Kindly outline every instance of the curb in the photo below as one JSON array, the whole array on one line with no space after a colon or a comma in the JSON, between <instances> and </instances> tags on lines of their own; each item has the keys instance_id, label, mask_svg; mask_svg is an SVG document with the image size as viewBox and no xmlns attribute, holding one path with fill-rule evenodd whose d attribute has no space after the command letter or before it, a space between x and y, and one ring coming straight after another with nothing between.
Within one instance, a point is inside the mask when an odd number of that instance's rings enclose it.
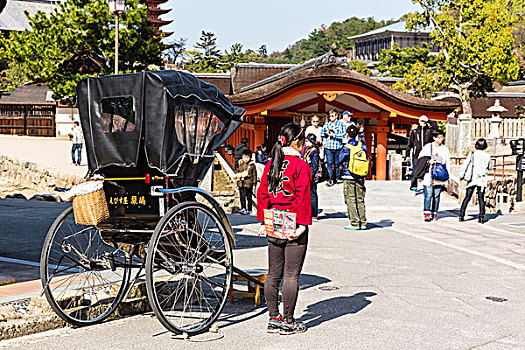
<instances>
[{"instance_id":1,"label":"curb","mask_svg":"<svg viewBox=\"0 0 525 350\"><path fill-rule=\"evenodd\" d=\"M0 307L0 341L11 339L66 327L71 327L71 325L64 321L52 310L45 297L36 296L29 299L20 300ZM113 314L105 322L121 318L145 313L151 311L150 305L145 295L145 285L139 285L134 287L130 293L131 299L130 298L120 303L118 307ZM22 303L26 304L26 310L22 311L16 307Z\"/></svg>"}]
</instances>

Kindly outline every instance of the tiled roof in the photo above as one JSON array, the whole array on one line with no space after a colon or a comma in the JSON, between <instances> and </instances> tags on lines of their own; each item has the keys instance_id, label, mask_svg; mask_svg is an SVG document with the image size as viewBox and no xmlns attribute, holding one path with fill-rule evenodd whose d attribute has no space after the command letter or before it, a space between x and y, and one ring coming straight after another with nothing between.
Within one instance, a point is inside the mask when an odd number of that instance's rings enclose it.
<instances>
[{"instance_id":1,"label":"tiled roof","mask_svg":"<svg viewBox=\"0 0 525 350\"><path fill-rule=\"evenodd\" d=\"M32 1L12 0L8 0L7 5L0 14L0 30L9 31L22 31L30 28L26 17L24 11L26 11L31 15L35 15L38 11L42 11L48 13L57 7L57 3L60 1Z\"/></svg>"},{"instance_id":2,"label":"tiled roof","mask_svg":"<svg viewBox=\"0 0 525 350\"><path fill-rule=\"evenodd\" d=\"M431 32L431 29L428 27L420 29L416 31L409 31L406 27L406 21L401 21L376 29L372 31L357 35L347 38L353 40L362 38L376 35L390 32L391 33L412 33L416 34L419 33L423 33L427 34Z\"/></svg>"},{"instance_id":3,"label":"tiled roof","mask_svg":"<svg viewBox=\"0 0 525 350\"><path fill-rule=\"evenodd\" d=\"M47 85L43 84L32 83L28 83L19 87L15 89L0 95L0 104L55 104L55 101L51 98L52 94L51 89Z\"/></svg>"}]
</instances>

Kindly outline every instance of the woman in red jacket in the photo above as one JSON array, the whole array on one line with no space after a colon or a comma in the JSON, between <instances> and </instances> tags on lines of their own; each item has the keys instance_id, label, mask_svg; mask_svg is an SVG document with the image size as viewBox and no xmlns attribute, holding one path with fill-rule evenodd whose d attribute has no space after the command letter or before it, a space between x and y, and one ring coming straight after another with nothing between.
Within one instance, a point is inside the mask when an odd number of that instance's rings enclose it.
<instances>
[{"instance_id":1,"label":"woman in red jacket","mask_svg":"<svg viewBox=\"0 0 525 350\"><path fill-rule=\"evenodd\" d=\"M269 269L264 289L270 320L268 324L268 333L292 334L306 332L306 326L302 323L295 320L293 316L299 289L299 277L304 261L308 240L308 226L312 223L310 194L312 177L310 168L306 162L301 159L301 152L304 146L305 135L302 129L294 124L287 124L281 129L278 141L272 150L271 160L265 167L259 188L257 192L257 217L258 221L264 222L264 209L271 209L284 210L296 214L296 232L286 240L267 236ZM279 313L278 299L279 286L282 280L282 296L284 305L283 316ZM266 234L264 223L260 231L261 236Z\"/></svg>"}]
</instances>

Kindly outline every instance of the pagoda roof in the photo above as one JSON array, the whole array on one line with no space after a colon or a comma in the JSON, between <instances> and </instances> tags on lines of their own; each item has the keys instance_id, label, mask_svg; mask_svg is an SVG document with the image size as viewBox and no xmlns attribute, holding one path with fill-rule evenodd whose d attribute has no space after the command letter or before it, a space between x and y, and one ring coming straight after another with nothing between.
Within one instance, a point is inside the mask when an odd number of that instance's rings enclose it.
<instances>
[{"instance_id":1,"label":"pagoda roof","mask_svg":"<svg viewBox=\"0 0 525 350\"><path fill-rule=\"evenodd\" d=\"M149 4L155 3L156 4L160 4L165 3L169 0L146 0L146 3Z\"/></svg>"},{"instance_id":2,"label":"pagoda roof","mask_svg":"<svg viewBox=\"0 0 525 350\"><path fill-rule=\"evenodd\" d=\"M171 11L171 9L163 9L156 7L148 7L148 11L151 12L153 12L161 15L164 14L165 14Z\"/></svg>"},{"instance_id":3,"label":"pagoda roof","mask_svg":"<svg viewBox=\"0 0 525 350\"><path fill-rule=\"evenodd\" d=\"M160 26L163 26L169 24L173 22L173 20L164 20L157 18L149 18L149 20L152 24Z\"/></svg>"}]
</instances>

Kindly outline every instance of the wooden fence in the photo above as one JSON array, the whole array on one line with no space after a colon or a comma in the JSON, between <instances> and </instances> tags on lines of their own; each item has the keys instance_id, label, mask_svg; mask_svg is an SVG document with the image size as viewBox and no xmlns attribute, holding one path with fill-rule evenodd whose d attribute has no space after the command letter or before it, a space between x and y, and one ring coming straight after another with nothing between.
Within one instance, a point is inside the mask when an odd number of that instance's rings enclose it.
<instances>
[{"instance_id":1,"label":"wooden fence","mask_svg":"<svg viewBox=\"0 0 525 350\"><path fill-rule=\"evenodd\" d=\"M499 128L500 134L502 138L516 138L525 137L525 118L503 118L502 122L500 123ZM490 133L490 118L472 118L472 138L488 138Z\"/></svg>"},{"instance_id":2,"label":"wooden fence","mask_svg":"<svg viewBox=\"0 0 525 350\"><path fill-rule=\"evenodd\" d=\"M0 104L0 134L36 136L47 136L52 137L56 136L56 126L55 122L56 112L56 105L31 105L9 104Z\"/></svg>"}]
</instances>

